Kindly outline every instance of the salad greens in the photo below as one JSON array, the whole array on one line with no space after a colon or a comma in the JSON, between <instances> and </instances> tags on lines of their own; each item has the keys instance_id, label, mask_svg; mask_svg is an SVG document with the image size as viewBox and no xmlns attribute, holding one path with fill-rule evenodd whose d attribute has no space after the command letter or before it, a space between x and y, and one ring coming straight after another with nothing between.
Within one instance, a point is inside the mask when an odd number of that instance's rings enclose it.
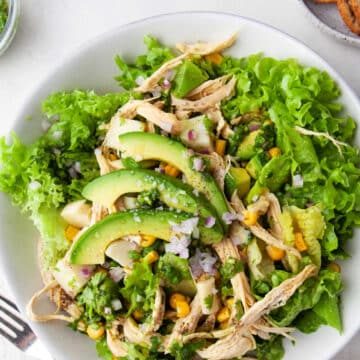
<instances>
[{"instance_id":1,"label":"salad greens","mask_svg":"<svg viewBox=\"0 0 360 360\"><path fill-rule=\"evenodd\" d=\"M86 333L95 340L98 355L104 359L146 359L239 358L250 354L258 359L279 360L284 356L282 340L289 326L306 333L314 332L323 324L343 332L340 295L344 286L337 260L348 258L347 242L352 236L354 227L360 225L360 161L358 149L351 144L356 128L355 120L345 114L339 101L340 89L326 72L299 64L295 59L278 60L259 53L241 59L221 54L221 50L205 52L212 44L196 44L204 51L176 58L175 53L150 36L145 36L146 54L140 55L130 64L118 55L114 59L121 73L115 78L124 92L101 95L78 89L51 94L43 103L44 134L32 144L25 146L16 134L11 134L10 143L4 137L0 142L0 190L10 195L12 202L31 218L41 235L44 269L55 276L67 303L73 305L81 315L73 317L72 328ZM179 223L164 218L172 233L159 238L140 231L121 239L111 239L104 255L105 263L69 263L72 241L80 241L86 228L97 237L105 236L101 225L110 213L128 211L133 223L142 222L134 208L141 208L146 217L169 211ZM109 208L84 199L83 187L107 172L135 171L140 168L148 168L155 180L152 189L124 194ZM170 178L177 178L191 186L195 175L204 180L189 190L201 201L201 212L189 215L177 196L164 199L159 172L166 175L170 184L177 184ZM170 155L189 169L187 177L180 173L176 161L163 162L162 143L165 137L169 144L187 146L180 161L175 152ZM157 145L151 156L146 153L146 145L134 139L140 131L152 133ZM247 345L232 356L234 349L222 347L222 342L233 341L241 325L244 332L239 338ZM203 229L213 229L221 243L203 242ZM122 149L125 132L132 133L136 148ZM67 270L60 277L52 272L60 260ZM78 282L75 297L66 291L73 278ZM255 314L257 301L268 310L268 316ZM256 330L259 325L279 330L276 335ZM250 314L256 319L249 325L243 324L244 314ZM72 222L63 216L62 208L70 211ZM144 189L142 181L128 187ZM106 197L112 195L110 188L99 195ZM280 296L273 304L267 301L273 295ZM230 210L218 216L217 208ZM219 330L225 330L225 336L218 340ZM61 309L72 314L70 308L64 305ZM184 191L177 185L177 193L184 195ZM88 330L91 325L98 335Z\"/></svg>"},{"instance_id":2,"label":"salad greens","mask_svg":"<svg viewBox=\"0 0 360 360\"><path fill-rule=\"evenodd\" d=\"M4 28L7 21L8 15L8 5L6 0L0 0L0 35Z\"/></svg>"}]
</instances>

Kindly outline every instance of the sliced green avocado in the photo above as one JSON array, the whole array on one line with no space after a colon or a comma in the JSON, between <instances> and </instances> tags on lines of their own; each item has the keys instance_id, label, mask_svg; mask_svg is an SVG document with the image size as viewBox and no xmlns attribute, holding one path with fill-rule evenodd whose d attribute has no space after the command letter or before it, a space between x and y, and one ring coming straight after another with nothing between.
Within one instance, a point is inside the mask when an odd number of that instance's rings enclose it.
<instances>
[{"instance_id":1,"label":"sliced green avocado","mask_svg":"<svg viewBox=\"0 0 360 360\"><path fill-rule=\"evenodd\" d=\"M173 91L174 95L177 97L182 98L188 94L192 90L202 83L208 79L208 77L206 73L202 71L200 67L199 67L191 61L185 60L179 67L173 81L175 85Z\"/></svg>"},{"instance_id":2,"label":"sliced green avocado","mask_svg":"<svg viewBox=\"0 0 360 360\"><path fill-rule=\"evenodd\" d=\"M183 172L189 185L205 195L216 210L219 218L222 219L222 215L228 211L226 200L222 192L211 175L204 171L197 171L193 169L193 155L185 146L178 142L157 134L151 133L134 132L124 134L119 136L120 144L120 149L123 156L129 156L140 160L155 159L169 163ZM225 229L229 227L222 222Z\"/></svg>"},{"instance_id":3,"label":"sliced green avocado","mask_svg":"<svg viewBox=\"0 0 360 360\"><path fill-rule=\"evenodd\" d=\"M246 169L247 171L253 179L257 179L260 175L263 165L259 155L254 155L256 156L252 157L246 166Z\"/></svg>"},{"instance_id":4,"label":"sliced green avocado","mask_svg":"<svg viewBox=\"0 0 360 360\"><path fill-rule=\"evenodd\" d=\"M260 129L250 133L250 134L246 136L240 144L238 148L236 156L241 160L248 160L255 155L255 143L256 137L263 131Z\"/></svg>"},{"instance_id":5,"label":"sliced green avocado","mask_svg":"<svg viewBox=\"0 0 360 360\"><path fill-rule=\"evenodd\" d=\"M105 250L112 242L127 235L138 235L136 234L150 235L168 241L173 233L172 228L172 223L179 223L192 217L192 214L181 213L177 213L169 211L145 210L128 210L107 216L97 223L87 229L74 244L70 252L70 262L73 264L103 264L105 261Z\"/></svg>"},{"instance_id":6,"label":"sliced green avocado","mask_svg":"<svg viewBox=\"0 0 360 360\"><path fill-rule=\"evenodd\" d=\"M193 189L178 179L151 170L141 169L137 169L125 169L116 171L97 178L84 187L82 194L85 198L106 207L111 207L120 196L129 193L136 193L148 191L157 190L160 200L170 207L200 216L199 225L199 229L202 234L202 239L204 243L212 243L221 241L223 234L223 228L215 210L203 194L197 196L193 193ZM215 225L211 228L205 227L205 218L210 217L215 217L216 221Z\"/></svg>"},{"instance_id":7,"label":"sliced green avocado","mask_svg":"<svg viewBox=\"0 0 360 360\"><path fill-rule=\"evenodd\" d=\"M235 190L237 190L238 196L242 198L249 192L250 188L250 182L251 180L249 175L245 169L241 168L230 167L229 171L225 177L225 186L227 195L230 199Z\"/></svg>"}]
</instances>

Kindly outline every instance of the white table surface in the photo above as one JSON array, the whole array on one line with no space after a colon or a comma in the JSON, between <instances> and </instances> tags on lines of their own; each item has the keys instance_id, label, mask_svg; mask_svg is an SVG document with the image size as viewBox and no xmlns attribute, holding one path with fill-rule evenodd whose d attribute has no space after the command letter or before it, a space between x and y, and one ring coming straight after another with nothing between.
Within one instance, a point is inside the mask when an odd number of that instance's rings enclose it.
<instances>
[{"instance_id":1,"label":"white table surface","mask_svg":"<svg viewBox=\"0 0 360 360\"><path fill-rule=\"evenodd\" d=\"M316 51L336 69L360 96L360 48L356 48L332 38L316 29L295 0L279 0L275 1L263 0L183 0L179 1L159 0L51 0L23 0L20 24L15 40L9 49L0 59L0 116L1 122L0 135L7 134L18 111L39 80L55 67L57 62L87 40L119 25L156 14L190 10L207 10L229 12L253 18L272 25L288 33L301 40ZM0 360L29 360L33 358L23 354L0 336ZM334 360L351 360L360 358L360 333L351 342ZM0 276L0 292L6 291L5 281Z\"/></svg>"}]
</instances>

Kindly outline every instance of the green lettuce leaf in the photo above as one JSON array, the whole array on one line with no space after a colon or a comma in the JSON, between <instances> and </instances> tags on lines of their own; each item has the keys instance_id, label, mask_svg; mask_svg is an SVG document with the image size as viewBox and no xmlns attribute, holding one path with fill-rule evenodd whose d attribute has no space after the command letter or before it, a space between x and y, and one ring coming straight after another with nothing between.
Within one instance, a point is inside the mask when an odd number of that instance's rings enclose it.
<instances>
[{"instance_id":1,"label":"green lettuce leaf","mask_svg":"<svg viewBox=\"0 0 360 360\"><path fill-rule=\"evenodd\" d=\"M283 357L285 353L282 343L282 338L279 336L273 336L268 341L260 339L257 339L257 344L256 351L257 359L262 360L281 360Z\"/></svg>"}]
</instances>

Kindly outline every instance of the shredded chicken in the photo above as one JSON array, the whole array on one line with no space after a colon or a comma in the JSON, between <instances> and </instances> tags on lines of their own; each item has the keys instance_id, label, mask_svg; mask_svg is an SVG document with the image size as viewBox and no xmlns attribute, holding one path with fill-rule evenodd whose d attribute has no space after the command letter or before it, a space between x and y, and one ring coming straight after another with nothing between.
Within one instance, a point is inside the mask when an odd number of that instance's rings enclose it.
<instances>
[{"instance_id":1,"label":"shredded chicken","mask_svg":"<svg viewBox=\"0 0 360 360\"><path fill-rule=\"evenodd\" d=\"M241 301L243 308L245 312L254 304L255 300L252 295L248 281L245 272L241 272L236 274L231 280L232 285L234 290L234 303L239 300ZM230 258L234 258L240 260L240 255L238 250L230 238L228 238L223 240L219 243L213 245L213 246L219 257L223 264ZM232 318L236 317L236 309L232 309Z\"/></svg>"},{"instance_id":2,"label":"shredded chicken","mask_svg":"<svg viewBox=\"0 0 360 360\"><path fill-rule=\"evenodd\" d=\"M178 134L180 130L180 123L175 114L165 112L161 110L156 106L152 104L147 101L141 100L131 100L118 110L119 116L128 118L132 119L137 115L139 115L158 126L165 131L169 133Z\"/></svg>"},{"instance_id":3,"label":"shredded chicken","mask_svg":"<svg viewBox=\"0 0 360 360\"><path fill-rule=\"evenodd\" d=\"M95 148L95 154L99 167L100 171L100 175L104 175L109 173L113 171L114 170L110 163L105 157L102 152L102 150L101 148L97 148L96 150Z\"/></svg>"},{"instance_id":4,"label":"shredded chicken","mask_svg":"<svg viewBox=\"0 0 360 360\"><path fill-rule=\"evenodd\" d=\"M166 73L180 65L184 59L188 56L187 54L183 54L173 59L172 59L165 63L149 77L146 79L144 81L140 86L134 89L135 91L143 93L150 92L156 89L160 80L165 77Z\"/></svg>"},{"instance_id":5,"label":"shredded chicken","mask_svg":"<svg viewBox=\"0 0 360 360\"><path fill-rule=\"evenodd\" d=\"M248 332L244 331L236 331L224 338L219 340L205 349L199 350L197 352L198 355L205 359L210 360L218 360L227 359L238 358L250 351L256 348L256 342L252 335Z\"/></svg>"},{"instance_id":6,"label":"shredded chicken","mask_svg":"<svg viewBox=\"0 0 360 360\"><path fill-rule=\"evenodd\" d=\"M249 205L247 209L251 212L256 212L260 214L261 215L265 214L268 210L270 205L270 203L267 197L263 196L259 196L261 197L255 202Z\"/></svg>"},{"instance_id":7,"label":"shredded chicken","mask_svg":"<svg viewBox=\"0 0 360 360\"><path fill-rule=\"evenodd\" d=\"M211 108L205 113L209 119L213 122L217 124L216 130L217 136L221 135L226 139L231 135L234 133L230 126L229 125L225 120L221 112L219 104L215 104L214 108Z\"/></svg>"},{"instance_id":8,"label":"shredded chicken","mask_svg":"<svg viewBox=\"0 0 360 360\"><path fill-rule=\"evenodd\" d=\"M121 339L122 336L119 331L119 326L120 324L118 320L116 320L112 322L112 326L111 328L106 330L106 336L107 344L110 350L114 356L119 357L123 357L127 356L127 351L126 347Z\"/></svg>"},{"instance_id":9,"label":"shredded chicken","mask_svg":"<svg viewBox=\"0 0 360 360\"><path fill-rule=\"evenodd\" d=\"M158 330L160 327L163 321L165 310L165 294L163 290L162 290L160 286L158 286L156 292L154 307L152 314L152 321L149 327L148 326L144 334L149 334L154 332Z\"/></svg>"},{"instance_id":10,"label":"shredded chicken","mask_svg":"<svg viewBox=\"0 0 360 360\"><path fill-rule=\"evenodd\" d=\"M318 272L318 268L312 264L306 266L301 272L292 278L286 280L266 294L264 298L253 305L248 312L246 312L240 320L238 327L240 328L252 325L263 316L267 314L273 310L284 305L288 300L295 292L308 278L316 276Z\"/></svg>"},{"instance_id":11,"label":"shredded chicken","mask_svg":"<svg viewBox=\"0 0 360 360\"><path fill-rule=\"evenodd\" d=\"M194 89L189 93L186 96L187 99L192 100L198 100L213 93L225 85L227 81L230 77L232 75L228 74L221 77L214 79L206 81Z\"/></svg>"},{"instance_id":12,"label":"shredded chicken","mask_svg":"<svg viewBox=\"0 0 360 360\"><path fill-rule=\"evenodd\" d=\"M197 329L198 332L208 332L213 330L215 326L216 320L216 314L211 314L207 316L206 319Z\"/></svg>"},{"instance_id":13,"label":"shredded chicken","mask_svg":"<svg viewBox=\"0 0 360 360\"><path fill-rule=\"evenodd\" d=\"M284 237L282 228L280 222L281 208L279 202L277 198L274 194L270 193L266 194L266 196L267 201L268 199L269 205L269 210L267 214L269 223L271 224L271 232L275 237L284 241Z\"/></svg>"},{"instance_id":14,"label":"shredded chicken","mask_svg":"<svg viewBox=\"0 0 360 360\"><path fill-rule=\"evenodd\" d=\"M176 322L173 329L168 341L167 351L168 353L170 347L174 341L179 341L184 333L193 333L195 330L200 319L202 315L202 311L199 297L197 294L193 299L190 305L191 309L189 314L183 318L179 318Z\"/></svg>"},{"instance_id":15,"label":"shredded chicken","mask_svg":"<svg viewBox=\"0 0 360 360\"><path fill-rule=\"evenodd\" d=\"M172 105L175 106L176 110L198 112L205 112L209 109L213 108L224 99L228 98L232 95L236 82L236 77L231 77L230 81L213 93L198 100L194 101L176 98L176 97L172 95Z\"/></svg>"},{"instance_id":16,"label":"shredded chicken","mask_svg":"<svg viewBox=\"0 0 360 360\"><path fill-rule=\"evenodd\" d=\"M145 344L150 345L150 341L148 337L142 332L137 324L133 319L133 318L130 317L125 320L123 327L124 335L126 339L128 342L138 344L143 343L147 343Z\"/></svg>"},{"instance_id":17,"label":"shredded chicken","mask_svg":"<svg viewBox=\"0 0 360 360\"><path fill-rule=\"evenodd\" d=\"M183 53L188 54L204 55L208 55L214 53L221 52L227 48L233 45L237 37L237 31L229 38L224 41L217 43L206 43L200 42L193 44L180 43L176 44L176 48Z\"/></svg>"},{"instance_id":18,"label":"shredded chicken","mask_svg":"<svg viewBox=\"0 0 360 360\"><path fill-rule=\"evenodd\" d=\"M251 120L261 120L262 118L262 114L261 110L254 110L256 111L251 111L239 116L238 117L231 120L231 125L237 125L243 122L247 122Z\"/></svg>"},{"instance_id":19,"label":"shredded chicken","mask_svg":"<svg viewBox=\"0 0 360 360\"><path fill-rule=\"evenodd\" d=\"M215 152L213 152L209 155L202 155L209 160L210 170L213 176L219 187L223 192L224 190L224 183L226 174L228 171L230 167L230 161L225 162L225 160L220 155Z\"/></svg>"},{"instance_id":20,"label":"shredded chicken","mask_svg":"<svg viewBox=\"0 0 360 360\"><path fill-rule=\"evenodd\" d=\"M295 129L300 133L304 135L311 135L320 137L324 137L333 143L334 145L338 150L338 151L342 157L342 151L340 145L343 146L349 146L349 144L337 140L332 137L327 133L323 132L319 132L313 131L297 126L295 126Z\"/></svg>"},{"instance_id":21,"label":"shredded chicken","mask_svg":"<svg viewBox=\"0 0 360 360\"><path fill-rule=\"evenodd\" d=\"M301 258L301 255L299 251L293 247L287 245L282 241L278 239L271 234L261 226L258 223L249 227L250 231L258 238L262 240L269 245L282 249L294 255L299 258ZM243 214L246 209L245 208L242 202L235 191L232 197L232 203L231 203L234 208L239 214ZM246 225L244 222L243 224L245 227Z\"/></svg>"}]
</instances>

